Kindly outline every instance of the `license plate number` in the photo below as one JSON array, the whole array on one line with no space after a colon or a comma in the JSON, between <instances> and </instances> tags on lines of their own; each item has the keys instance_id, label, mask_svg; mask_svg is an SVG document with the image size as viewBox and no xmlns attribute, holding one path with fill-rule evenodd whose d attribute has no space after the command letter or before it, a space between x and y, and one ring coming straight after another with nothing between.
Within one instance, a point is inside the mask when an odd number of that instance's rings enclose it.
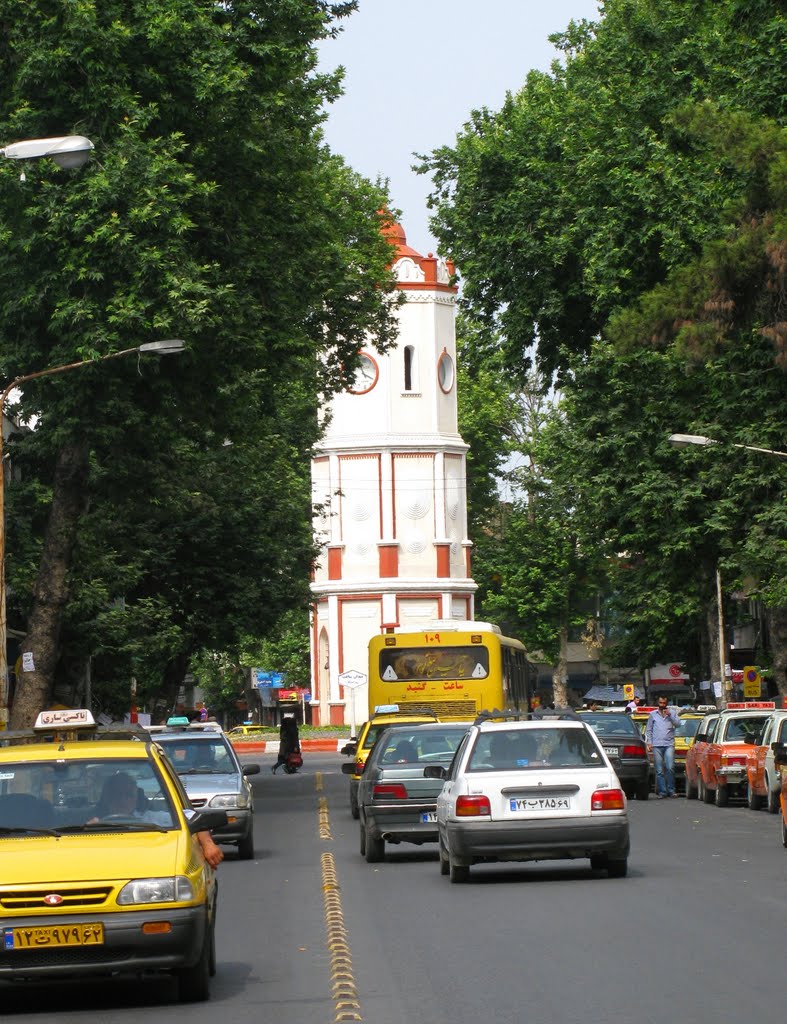
<instances>
[{"instance_id":1,"label":"license plate number","mask_svg":"<svg viewBox=\"0 0 787 1024\"><path fill-rule=\"evenodd\" d=\"M103 924L87 924L82 923L71 925L12 928L4 928L3 933L5 950L14 950L74 946L95 945L104 944L104 933Z\"/></svg>"},{"instance_id":2,"label":"license plate number","mask_svg":"<svg viewBox=\"0 0 787 1024\"><path fill-rule=\"evenodd\" d=\"M572 806L571 798L567 797L538 797L534 798L510 798L510 810L513 812L524 812L544 810L570 810Z\"/></svg>"},{"instance_id":3,"label":"license plate number","mask_svg":"<svg viewBox=\"0 0 787 1024\"><path fill-rule=\"evenodd\" d=\"M619 756L619 747L615 747L606 747L605 750L609 756Z\"/></svg>"},{"instance_id":4,"label":"license plate number","mask_svg":"<svg viewBox=\"0 0 787 1024\"><path fill-rule=\"evenodd\" d=\"M436 823L437 819L436 812L423 812L421 815L421 823Z\"/></svg>"}]
</instances>

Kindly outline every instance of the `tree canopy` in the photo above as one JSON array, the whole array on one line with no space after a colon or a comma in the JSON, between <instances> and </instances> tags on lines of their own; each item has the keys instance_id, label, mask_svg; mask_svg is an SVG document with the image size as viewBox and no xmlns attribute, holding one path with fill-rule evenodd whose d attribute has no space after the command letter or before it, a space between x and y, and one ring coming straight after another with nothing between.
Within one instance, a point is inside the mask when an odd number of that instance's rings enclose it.
<instances>
[{"instance_id":1,"label":"tree canopy","mask_svg":"<svg viewBox=\"0 0 787 1024\"><path fill-rule=\"evenodd\" d=\"M74 653L124 651L151 688L161 684L167 669L204 645L230 644L255 623L262 629L304 596L311 550L307 487L309 450L317 435L316 405L353 370L357 352L369 333L384 347L395 333L389 244L379 230L386 195L328 151L319 134L325 105L339 93L340 77L317 72L315 47L356 4L287 0L217 3L206 0L86 0L80 3L0 0L4 32L0 50L0 139L37 138L78 132L93 139L95 157L82 171L61 171L45 160L25 166L25 182L8 162L0 170L0 368L4 379L170 337L185 338L188 351L176 359L128 358L32 382L11 410L19 419L37 418L34 432L16 436L12 454L25 482L9 488L8 564L14 599L29 615L25 649L35 649L36 672L21 675L16 696L21 723L48 697L58 664L60 628ZM125 626L112 601L125 598Z\"/></svg>"}]
</instances>

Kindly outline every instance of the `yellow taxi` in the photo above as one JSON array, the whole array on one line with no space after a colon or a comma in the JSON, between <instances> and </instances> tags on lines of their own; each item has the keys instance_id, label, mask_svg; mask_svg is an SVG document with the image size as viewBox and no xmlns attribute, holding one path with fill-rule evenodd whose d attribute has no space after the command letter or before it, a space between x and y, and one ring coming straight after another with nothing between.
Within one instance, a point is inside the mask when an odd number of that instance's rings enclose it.
<instances>
[{"instance_id":1,"label":"yellow taxi","mask_svg":"<svg viewBox=\"0 0 787 1024\"><path fill-rule=\"evenodd\" d=\"M360 728L357 739L344 746L342 752L353 757L353 765L343 765L342 772L350 776L350 808L352 817L357 820L360 815L358 800L358 788L367 758L378 737L389 725L425 724L437 721L437 716L430 712L416 713L401 713L397 704L378 705L368 721L364 722Z\"/></svg>"},{"instance_id":2,"label":"yellow taxi","mask_svg":"<svg viewBox=\"0 0 787 1024\"><path fill-rule=\"evenodd\" d=\"M226 824L226 811L195 811L167 757L151 735L137 725L97 727L88 709L42 711L32 731L2 733L0 744L0 922L3 943L0 949L0 980L39 980L166 970L175 976L182 1003L208 999L210 976L215 973L216 886L214 873L204 858L197 833Z\"/></svg>"},{"instance_id":3,"label":"yellow taxi","mask_svg":"<svg viewBox=\"0 0 787 1024\"><path fill-rule=\"evenodd\" d=\"M265 733L270 734L275 732L275 727L255 724L247 724L233 727L226 732L226 734L230 740L259 738Z\"/></svg>"}]
</instances>

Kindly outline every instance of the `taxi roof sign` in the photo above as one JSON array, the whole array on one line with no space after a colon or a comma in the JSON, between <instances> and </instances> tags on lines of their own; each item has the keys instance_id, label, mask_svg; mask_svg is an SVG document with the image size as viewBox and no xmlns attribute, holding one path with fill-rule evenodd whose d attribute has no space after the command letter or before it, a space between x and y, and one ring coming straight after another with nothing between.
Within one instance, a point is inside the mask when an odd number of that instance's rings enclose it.
<instances>
[{"instance_id":1,"label":"taxi roof sign","mask_svg":"<svg viewBox=\"0 0 787 1024\"><path fill-rule=\"evenodd\" d=\"M726 706L726 710L745 710L760 709L773 710L776 706L774 701L743 701L741 702L728 702Z\"/></svg>"},{"instance_id":2,"label":"taxi roof sign","mask_svg":"<svg viewBox=\"0 0 787 1024\"><path fill-rule=\"evenodd\" d=\"M37 731L70 728L82 728L95 727L96 724L91 711L87 709L58 709L40 712L33 727Z\"/></svg>"},{"instance_id":3,"label":"taxi roof sign","mask_svg":"<svg viewBox=\"0 0 787 1024\"><path fill-rule=\"evenodd\" d=\"M374 711L375 714L387 714L398 713L400 709L398 704L383 704L375 706Z\"/></svg>"}]
</instances>

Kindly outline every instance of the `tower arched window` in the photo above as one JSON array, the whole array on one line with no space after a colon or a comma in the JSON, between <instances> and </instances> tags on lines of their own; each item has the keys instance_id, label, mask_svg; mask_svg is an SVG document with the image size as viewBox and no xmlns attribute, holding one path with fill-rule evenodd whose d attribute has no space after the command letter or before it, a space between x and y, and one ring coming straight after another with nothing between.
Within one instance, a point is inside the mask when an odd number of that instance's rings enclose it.
<instances>
[{"instance_id":1,"label":"tower arched window","mask_svg":"<svg viewBox=\"0 0 787 1024\"><path fill-rule=\"evenodd\" d=\"M408 344L404 349L404 390L408 392L417 390L416 355L414 346Z\"/></svg>"}]
</instances>

